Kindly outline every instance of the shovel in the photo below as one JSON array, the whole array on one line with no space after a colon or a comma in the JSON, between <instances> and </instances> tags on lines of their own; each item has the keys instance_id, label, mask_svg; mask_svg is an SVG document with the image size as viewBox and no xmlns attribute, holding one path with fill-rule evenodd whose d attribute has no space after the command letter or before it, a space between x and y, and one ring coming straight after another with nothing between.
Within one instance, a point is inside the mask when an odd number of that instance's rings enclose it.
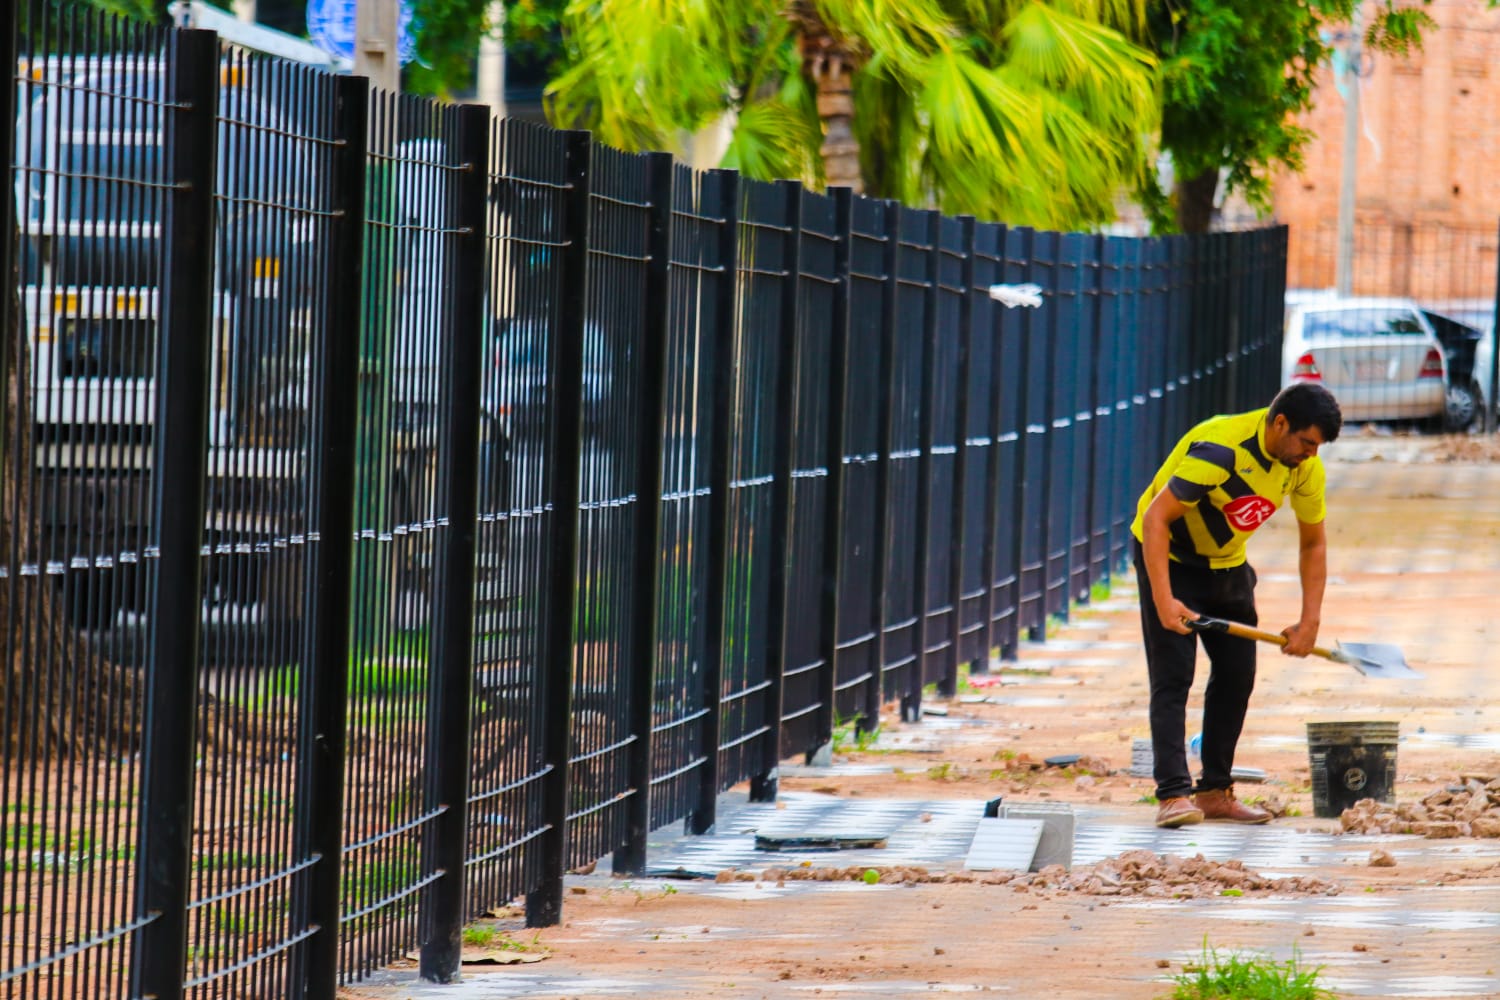
<instances>
[{"instance_id":1,"label":"shovel","mask_svg":"<svg viewBox=\"0 0 1500 1000\"><path fill-rule=\"evenodd\" d=\"M1381 678L1422 678L1422 674L1412 669L1406 662L1402 650L1396 645L1385 643L1337 643L1335 649L1314 647L1311 654L1336 662L1352 666L1366 676ZM1288 640L1282 635L1263 631L1235 622L1201 616L1198 620L1184 620L1192 630L1220 632L1246 639L1256 640L1284 647Z\"/></svg>"}]
</instances>

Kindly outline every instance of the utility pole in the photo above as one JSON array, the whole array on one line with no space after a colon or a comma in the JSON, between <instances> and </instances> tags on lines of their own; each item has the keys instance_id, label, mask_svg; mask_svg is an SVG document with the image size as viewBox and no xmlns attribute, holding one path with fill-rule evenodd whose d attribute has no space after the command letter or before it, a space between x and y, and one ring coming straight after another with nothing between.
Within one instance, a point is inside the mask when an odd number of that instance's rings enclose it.
<instances>
[{"instance_id":1,"label":"utility pole","mask_svg":"<svg viewBox=\"0 0 1500 1000\"><path fill-rule=\"evenodd\" d=\"M1347 33L1342 36L1344 56L1341 72L1344 103L1343 137L1337 227L1336 268L1336 292L1341 297L1351 296L1353 287L1354 236L1360 108L1360 65L1362 57L1362 22L1360 7L1356 3Z\"/></svg>"},{"instance_id":2,"label":"utility pole","mask_svg":"<svg viewBox=\"0 0 1500 1000\"><path fill-rule=\"evenodd\" d=\"M504 26L505 9L503 0L492 0L487 11L488 30L481 36L479 43L476 79L476 102L490 106L494 115L504 117L506 113L504 89L505 69Z\"/></svg>"},{"instance_id":3,"label":"utility pole","mask_svg":"<svg viewBox=\"0 0 1500 1000\"><path fill-rule=\"evenodd\" d=\"M357 75L368 77L372 85L394 94L400 91L399 30L400 0L357 0L353 73Z\"/></svg>"}]
</instances>

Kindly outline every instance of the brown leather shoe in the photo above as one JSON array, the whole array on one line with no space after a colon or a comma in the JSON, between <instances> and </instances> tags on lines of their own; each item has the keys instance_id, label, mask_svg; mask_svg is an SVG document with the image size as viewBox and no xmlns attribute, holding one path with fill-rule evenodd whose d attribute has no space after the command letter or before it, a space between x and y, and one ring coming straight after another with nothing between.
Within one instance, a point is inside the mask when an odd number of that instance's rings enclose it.
<instances>
[{"instance_id":1,"label":"brown leather shoe","mask_svg":"<svg viewBox=\"0 0 1500 1000\"><path fill-rule=\"evenodd\" d=\"M1186 796L1167 798L1160 802L1155 822L1156 826L1164 828L1175 828L1185 825L1200 823L1204 818L1204 813Z\"/></svg>"},{"instance_id":2,"label":"brown leather shoe","mask_svg":"<svg viewBox=\"0 0 1500 1000\"><path fill-rule=\"evenodd\" d=\"M1245 804L1237 801L1232 786L1225 789L1209 790L1196 793L1193 797L1194 802L1206 820L1224 820L1244 824L1262 824L1268 822L1272 817L1268 811L1259 807Z\"/></svg>"}]
</instances>

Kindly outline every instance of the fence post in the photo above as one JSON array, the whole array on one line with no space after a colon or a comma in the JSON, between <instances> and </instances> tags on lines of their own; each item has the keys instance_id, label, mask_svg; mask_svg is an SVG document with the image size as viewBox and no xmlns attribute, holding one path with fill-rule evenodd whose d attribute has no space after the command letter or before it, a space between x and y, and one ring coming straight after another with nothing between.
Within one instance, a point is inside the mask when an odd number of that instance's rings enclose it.
<instances>
[{"instance_id":1,"label":"fence post","mask_svg":"<svg viewBox=\"0 0 1500 1000\"><path fill-rule=\"evenodd\" d=\"M822 631L820 656L823 661L816 726L821 742L830 743L835 723L838 682L839 636L839 597L843 556L843 526L846 514L844 497L845 411L848 389L848 355L850 331L851 258L853 190L845 186L828 189L834 203L835 217L834 286L830 340L829 403L826 462L828 477L824 527L825 549L820 598Z\"/></svg>"},{"instance_id":2,"label":"fence post","mask_svg":"<svg viewBox=\"0 0 1500 1000\"><path fill-rule=\"evenodd\" d=\"M982 582L985 590L980 605L983 619L980 644L982 663L971 666L971 673L989 673L997 646L995 568L997 547L996 512L1001 506L1002 405L1003 383L1001 379L1003 356L1000 329L1000 317L1006 307L996 302L989 307L989 324L977 334L990 340L990 362L984 435L990 442L990 455L987 467L982 516L983 532L981 544ZM1003 279L1005 262L1005 232L999 223L983 223L986 244L996 259L986 287L970 288L970 293L988 296L987 285ZM980 230L976 229L974 251L977 255ZM970 347L975 335L971 318Z\"/></svg>"},{"instance_id":3,"label":"fence post","mask_svg":"<svg viewBox=\"0 0 1500 1000\"><path fill-rule=\"evenodd\" d=\"M361 283L364 238L369 84L366 78L345 76L335 83L336 162L333 168L334 243L324 265L328 293L322 319L322 363L315 400L321 437L316 442L319 504L313 516L317 536L312 588L307 596L308 650L302 669L309 681L300 735L303 772L294 809L298 857L319 859L308 875L303 926L319 928L294 959L293 989L301 996L329 997L337 990L341 889L341 856L344 810L345 729L353 551L357 410L348 403L347 388L358 379Z\"/></svg>"},{"instance_id":4,"label":"fence post","mask_svg":"<svg viewBox=\"0 0 1500 1000\"><path fill-rule=\"evenodd\" d=\"M719 791L723 641L727 577L729 500L731 471L730 428L733 398L735 329L738 311L738 254L740 207L740 175L732 170L714 171L721 182L719 260L723 269L724 286L717 299L718 308L714 316L711 379L714 404L711 427L707 586L703 697L703 715L699 731L704 758L698 770L697 806L686 816L686 829L695 836L712 832L716 822L716 799Z\"/></svg>"},{"instance_id":5,"label":"fence post","mask_svg":"<svg viewBox=\"0 0 1500 1000\"><path fill-rule=\"evenodd\" d=\"M0 275L4 275L7 289L15 274L13 255L16 249L12 237L17 231L16 200L10 193L14 190L12 169L17 160L15 153L16 129L8 123L5 128L0 128L0 169L4 170L6 197L0 200ZM0 25L0 66L17 67L20 2L9 5L10 13ZM20 315L13 315L8 300L0 320L0 392L8 392L5 380L11 357L13 325L22 323ZM14 123L16 119L17 83L9 80L0 90L0 122ZM6 459L8 406L0 405L0 469L9 469Z\"/></svg>"},{"instance_id":6,"label":"fence post","mask_svg":"<svg viewBox=\"0 0 1500 1000\"><path fill-rule=\"evenodd\" d=\"M890 475L894 409L893 404L896 373L894 359L897 325L896 317L901 231L901 212L899 203L887 199L883 302L880 344L881 352L878 389L875 536L873 595L875 639L873 682L869 686L863 713L857 727L860 732L874 732L879 726L880 709L884 699L886 653L885 611L889 573L887 564L890 545Z\"/></svg>"},{"instance_id":7,"label":"fence post","mask_svg":"<svg viewBox=\"0 0 1500 1000\"><path fill-rule=\"evenodd\" d=\"M546 828L538 843L540 874L537 888L526 898L526 922L529 927L552 926L561 921L563 882L567 863L566 844L572 727L573 630L576 608L581 442L582 352L585 324L589 235L591 134L581 129L566 132L567 207L563 238L558 321L548 345L549 384L557 390L548 394L552 432L549 448L551 526L549 575L541 647L544 708L542 818Z\"/></svg>"},{"instance_id":8,"label":"fence post","mask_svg":"<svg viewBox=\"0 0 1500 1000\"><path fill-rule=\"evenodd\" d=\"M915 658L901 702L901 717L906 722L920 722L922 694L926 673L930 594L928 563L930 557L932 474L935 433L935 404L937 309L940 279L941 214L933 209L925 213L927 254L921 337L921 372L919 398L915 555L913 562L916 582Z\"/></svg>"},{"instance_id":9,"label":"fence post","mask_svg":"<svg viewBox=\"0 0 1500 1000\"><path fill-rule=\"evenodd\" d=\"M170 83L164 122L171 188L165 196L153 469L152 525L157 535L156 572L152 581L143 727L141 793L136 888L137 914L149 920L134 939L131 994L171 1000L183 997L186 959L202 597L201 586L210 354L208 348L213 320L212 272L218 57L218 35L207 30L178 30L171 34L166 64Z\"/></svg>"},{"instance_id":10,"label":"fence post","mask_svg":"<svg viewBox=\"0 0 1500 1000\"><path fill-rule=\"evenodd\" d=\"M945 653L945 668L937 690L945 697L953 697L957 692L958 668L962 655L963 627L965 549L970 540L965 538L969 450L967 445L970 407L970 372L973 330L973 293L976 245L976 229L974 216L959 216L962 232L963 260L959 285L962 291L959 303L958 325L959 349L955 386L958 395L955 440L957 447L951 508L953 529L950 538L950 557L949 602L952 608L952 639L949 651ZM981 536L979 546L985 545Z\"/></svg>"},{"instance_id":11,"label":"fence post","mask_svg":"<svg viewBox=\"0 0 1500 1000\"><path fill-rule=\"evenodd\" d=\"M664 394L669 318L674 165L670 153L646 153L650 195L650 226L638 405L642 446L638 449L632 607L634 621L629 733L635 738L628 751L628 780L633 794L626 808L625 843L613 853L612 871L617 874L644 874L647 861L647 838L650 831L650 791L653 777L652 754L653 710L658 648L661 548L662 443L664 435Z\"/></svg>"},{"instance_id":12,"label":"fence post","mask_svg":"<svg viewBox=\"0 0 1500 1000\"><path fill-rule=\"evenodd\" d=\"M796 406L798 301L800 297L803 186L798 181L777 181L786 199L785 255L782 263L788 282L781 299L781 310L776 351L778 357L773 426L773 475L769 549L773 560L769 569L765 714L770 731L763 737L760 771L750 776L749 800L753 802L775 801L777 793L777 768L781 755L783 688L787 640L787 607L789 583L793 411Z\"/></svg>"},{"instance_id":13,"label":"fence post","mask_svg":"<svg viewBox=\"0 0 1500 1000\"><path fill-rule=\"evenodd\" d=\"M437 675L437 699L429 708L427 724L428 811L440 811L424 833L424 872L442 874L424 893L429 929L420 953L421 978L440 983L454 982L459 969L463 929L471 739L472 670L478 506L479 424L482 386L488 206L488 167L490 112L486 106L468 105L458 109L455 142L458 172L454 218L461 227L449 294L454 318L446 357L448 378L447 425L442 451L440 495L446 496L448 521L439 558L440 592L433 610L431 664Z\"/></svg>"},{"instance_id":14,"label":"fence post","mask_svg":"<svg viewBox=\"0 0 1500 1000\"><path fill-rule=\"evenodd\" d=\"M1500 402L1495 395L1500 388L1500 261L1497 261L1497 273L1492 325L1490 334L1492 341L1490 372L1479 374L1488 381L1484 386L1483 396L1485 400L1483 429L1487 433L1494 434L1497 428L1497 411L1500 411Z\"/></svg>"}]
</instances>

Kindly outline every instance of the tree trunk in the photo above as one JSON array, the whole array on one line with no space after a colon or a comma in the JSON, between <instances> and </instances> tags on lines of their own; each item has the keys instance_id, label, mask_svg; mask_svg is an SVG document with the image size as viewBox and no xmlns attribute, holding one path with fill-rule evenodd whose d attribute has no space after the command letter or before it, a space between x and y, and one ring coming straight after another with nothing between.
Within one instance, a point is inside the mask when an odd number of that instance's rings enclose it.
<instances>
[{"instance_id":1,"label":"tree trunk","mask_svg":"<svg viewBox=\"0 0 1500 1000\"><path fill-rule=\"evenodd\" d=\"M817 108L823 127L823 141L820 152L823 160L827 185L849 187L856 193L862 193L864 188L860 167L860 148L852 130L854 109L850 68L842 56L835 53L823 52L806 61L817 91Z\"/></svg>"},{"instance_id":2,"label":"tree trunk","mask_svg":"<svg viewBox=\"0 0 1500 1000\"><path fill-rule=\"evenodd\" d=\"M1218 170L1212 169L1203 172L1194 177L1177 180L1173 194L1180 231L1188 234L1207 233L1211 227L1216 213L1214 202L1219 180Z\"/></svg>"},{"instance_id":3,"label":"tree trunk","mask_svg":"<svg viewBox=\"0 0 1500 1000\"><path fill-rule=\"evenodd\" d=\"M854 106L852 94L852 73L856 59L828 31L808 4L794 4L790 13L797 28L804 71L815 86L818 114L822 124L823 143L820 150L827 185L849 187L856 193L863 193L864 187L860 166L860 148L852 129Z\"/></svg>"},{"instance_id":4,"label":"tree trunk","mask_svg":"<svg viewBox=\"0 0 1500 1000\"><path fill-rule=\"evenodd\" d=\"M42 548L31 486L35 474L29 404L30 338L20 300L20 263L12 270L7 335L0 338L0 385L4 385L5 407L0 433L0 563L7 575L0 579L0 720L0 758L7 766L25 760L79 757L86 753L116 756L135 752L139 744L139 680L136 672L118 667L88 648L68 623L53 578L44 573L22 573L21 565L42 563Z\"/></svg>"}]
</instances>

